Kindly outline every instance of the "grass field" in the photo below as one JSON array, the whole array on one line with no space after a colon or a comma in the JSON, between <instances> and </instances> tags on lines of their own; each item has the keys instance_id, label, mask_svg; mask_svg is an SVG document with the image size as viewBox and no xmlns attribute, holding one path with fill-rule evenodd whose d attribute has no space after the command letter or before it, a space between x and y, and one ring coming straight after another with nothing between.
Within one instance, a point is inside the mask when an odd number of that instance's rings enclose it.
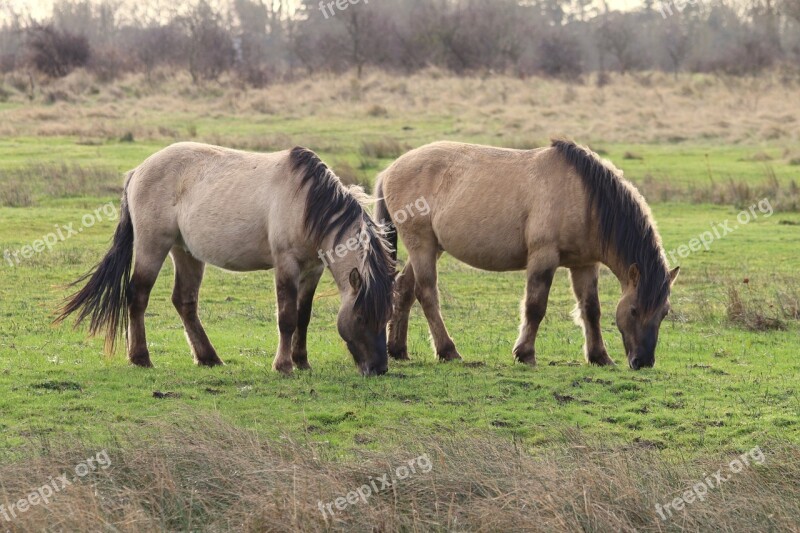
<instances>
[{"instance_id":1,"label":"grass field","mask_svg":"<svg viewBox=\"0 0 800 533\"><path fill-rule=\"evenodd\" d=\"M78 450L113 448L133 468L136 446L180 463L174 449L159 437L198 439L185 425L201 427L230 446L264 438L285 461L287 441L301 464L306 451L339 473L326 473L348 491L365 467L400 461L430 449L438 457L442 487L482 451L509 465L509 445L529 459L555 457L548 483L561 484L560 468L587 476L583 489L601 491L600 504L551 509L531 495L540 515L563 513L569 521L531 522L530 529L693 529L741 524L742 517L724 512L735 502L768 493L783 473L782 491L800 486L800 398L797 391L800 302L798 191L800 141L795 110L780 111L783 88L769 86L751 114L748 135L730 105L750 99L750 88L730 89L730 103L716 103L692 87L724 92L710 81L685 80L665 88L618 80L603 90L535 82L531 96L512 91L523 88L519 80L484 81L492 86L476 97L468 91L480 81L468 80L452 91L501 111L467 126L455 102L434 112L441 81L435 76L396 90L403 102L378 108L368 87L328 105L326 96L297 96L312 111L279 106L296 87L276 87L276 103L265 93L234 97L229 89L185 95L170 113L158 92L121 86L119 100L108 101L106 88L53 104L13 99L0 107L0 252L18 250L70 223L81 232L29 258L0 264L0 444L0 478L45 473L35 465L70 465ZM283 149L299 142L319 151L343 177L368 184L382 167L407 148L442 138L520 147L545 144L547 134L509 117L503 103L517 104L539 92L561 95L570 89L581 108L564 112L570 125L592 115L593 100L628 98L645 114L650 92L686 99L703 112L718 133L690 130L680 139L651 135L653 124L642 124L638 143L624 117L618 117L605 136L594 123L558 129L601 152L641 186L651 203L667 251L677 250L713 226L730 221L736 230L678 261L682 273L672 295L673 313L663 325L655 369L634 372L627 369L613 317L620 286L607 270L602 277L603 329L616 369L583 365L582 334L569 315L574 304L566 272L558 273L537 345L539 367L514 366L511 354L524 282L522 273L495 274L477 271L444 257L440 269L443 314L465 362L436 363L420 308L413 310L409 344L412 362L391 364L389 374L378 379L361 379L334 327L339 298L327 273L316 300L308 344L313 372L283 378L269 369L278 342L272 273L235 274L209 269L201 296L201 312L210 337L227 366L213 370L195 368L171 302L172 266L166 263L146 316L154 370L130 368L122 355L104 356L101 340L50 323L65 287L103 256L116 223L108 213L90 227L83 221L111 201L117 207L122 173L174 139L191 138L255 149ZM503 522L479 522L467 511L461 523L439 509L416 512L408 500L348 515L340 522L326 523L316 510L317 500L340 495L331 485L311 480L305 486L301 525L309 529L368 527L384 509L396 513L384 529L502 529ZM668 502L709 468L756 446L766 451L768 469L756 470L742 488L687 509L679 518L662 524L652 502ZM174 486L141 510L152 520L139 523L144 530L196 529L235 506L204 504L193 519L184 493ZM777 509L760 502L747 523L780 530L797 526L797 497ZM258 522L216 524L217 529L290 530L292 525L261 517ZM600 486L627 480L631 491L650 490L646 499L626 503L624 495L605 494ZM82 522L55 521L55 506L37 521L19 520L8 527L24 530ZM22 496L24 483L0 482L0 503ZM771 208L744 225L738 214L765 199ZM504 467L487 460L474 470L496 480ZM563 451L589 447L610 460L580 458ZM432 488L421 481L404 494L424 499ZM653 115L674 138L676 127L651 104ZM452 442L475 447L475 455L454 453ZM88 511L86 517L103 516L121 530L131 525ZM429 110L423 115L403 114L413 104ZM241 108L243 99L263 105L260 111ZM291 505L261 504L290 514ZM510 87L506 96L491 92L499 85ZM116 487L111 476L97 486ZM667 468L661 478L647 468ZM173 472L179 484L192 477ZM337 79L337 91L353 86ZM515 492L501 483L501 495Z\"/></svg>"}]
</instances>

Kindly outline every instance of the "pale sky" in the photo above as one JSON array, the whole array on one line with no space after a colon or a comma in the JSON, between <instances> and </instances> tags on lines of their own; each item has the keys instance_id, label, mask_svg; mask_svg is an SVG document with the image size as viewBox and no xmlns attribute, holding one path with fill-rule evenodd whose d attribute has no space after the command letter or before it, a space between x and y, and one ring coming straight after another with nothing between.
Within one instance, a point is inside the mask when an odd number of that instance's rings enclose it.
<instances>
[{"instance_id":1,"label":"pale sky","mask_svg":"<svg viewBox=\"0 0 800 533\"><path fill-rule=\"evenodd\" d=\"M53 0L0 0L0 7L4 12L9 6L16 11L22 10L25 12L30 12L33 16L38 17L48 14L53 3ZM644 4L642 0L607 0L610 8L617 10L627 10L640 7ZM139 0L119 0L122 5L139 3ZM179 1L168 2L172 7L187 3Z\"/></svg>"}]
</instances>

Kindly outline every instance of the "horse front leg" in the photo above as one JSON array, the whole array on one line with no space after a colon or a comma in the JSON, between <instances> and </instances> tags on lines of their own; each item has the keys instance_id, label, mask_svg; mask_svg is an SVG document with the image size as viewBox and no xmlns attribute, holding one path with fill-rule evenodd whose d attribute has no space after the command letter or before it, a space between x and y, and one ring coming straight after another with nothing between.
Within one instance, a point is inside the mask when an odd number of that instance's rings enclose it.
<instances>
[{"instance_id":1,"label":"horse front leg","mask_svg":"<svg viewBox=\"0 0 800 533\"><path fill-rule=\"evenodd\" d=\"M446 328L440 310L438 287L437 264L438 254L436 248L432 246L427 250L409 250L409 259L415 275L415 284L414 293L421 305L428 322L435 350L440 361L460 360L461 356L456 349L455 345Z\"/></svg>"},{"instance_id":2,"label":"horse front leg","mask_svg":"<svg viewBox=\"0 0 800 533\"><path fill-rule=\"evenodd\" d=\"M535 342L540 324L544 317L546 312L550 290L555 272L558 266L558 252L539 252L530 256L528 261L526 293L521 305L522 322L519 335L513 351L516 360L522 363L534 366L536 362Z\"/></svg>"},{"instance_id":3,"label":"horse front leg","mask_svg":"<svg viewBox=\"0 0 800 533\"><path fill-rule=\"evenodd\" d=\"M601 312L598 291L598 281L599 269L598 265L570 269L570 273L573 289L577 302L575 313L576 322L580 320L579 324L583 328L585 339L584 352L587 362L600 366L615 365L614 361L608 355L602 336L600 324Z\"/></svg>"},{"instance_id":4,"label":"horse front leg","mask_svg":"<svg viewBox=\"0 0 800 533\"><path fill-rule=\"evenodd\" d=\"M297 309L298 309L297 327L292 338L291 356L294 366L300 370L310 370L311 367L308 361L307 342L307 333L311 318L314 296L321 277L325 268L321 265L320 266L302 275L300 280Z\"/></svg>"},{"instance_id":5,"label":"horse front leg","mask_svg":"<svg viewBox=\"0 0 800 533\"><path fill-rule=\"evenodd\" d=\"M279 344L272 369L286 375L290 375L293 371L292 348L292 339L298 326L298 297L300 273L297 265L276 266L275 282L276 288L279 337Z\"/></svg>"},{"instance_id":6,"label":"horse front leg","mask_svg":"<svg viewBox=\"0 0 800 533\"><path fill-rule=\"evenodd\" d=\"M394 303L392 316L388 324L388 352L391 357L397 360L408 360L407 340L410 311L416 299L415 292L415 277L413 268L410 262L405 265L402 272L395 281Z\"/></svg>"}]
</instances>

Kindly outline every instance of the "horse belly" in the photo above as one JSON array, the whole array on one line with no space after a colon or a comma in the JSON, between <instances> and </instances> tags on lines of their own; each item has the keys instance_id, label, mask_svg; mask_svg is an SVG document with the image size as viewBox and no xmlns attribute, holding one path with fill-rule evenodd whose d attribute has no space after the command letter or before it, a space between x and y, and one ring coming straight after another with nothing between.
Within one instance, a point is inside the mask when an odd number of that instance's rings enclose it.
<instances>
[{"instance_id":1,"label":"horse belly","mask_svg":"<svg viewBox=\"0 0 800 533\"><path fill-rule=\"evenodd\" d=\"M242 272L271 269L274 264L267 232L250 220L222 217L217 220L212 216L207 215L199 217L188 217L180 223L181 235L185 249L194 257L206 263L228 270Z\"/></svg>"},{"instance_id":2,"label":"horse belly","mask_svg":"<svg viewBox=\"0 0 800 533\"><path fill-rule=\"evenodd\" d=\"M490 271L507 271L522 270L526 268L528 251L525 241L525 233L521 219L517 222L498 220L502 217L472 218L463 216L452 220L448 216L444 216L434 222L434 230L441 247L448 253L457 259L473 267Z\"/></svg>"}]
</instances>

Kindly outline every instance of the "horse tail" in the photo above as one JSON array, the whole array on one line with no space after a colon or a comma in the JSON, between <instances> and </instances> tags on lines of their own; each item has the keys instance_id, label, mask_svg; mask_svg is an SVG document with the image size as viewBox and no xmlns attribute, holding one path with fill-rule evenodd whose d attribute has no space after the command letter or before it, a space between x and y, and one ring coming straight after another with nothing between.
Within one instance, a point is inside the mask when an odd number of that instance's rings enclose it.
<instances>
[{"instance_id":1,"label":"horse tail","mask_svg":"<svg viewBox=\"0 0 800 533\"><path fill-rule=\"evenodd\" d=\"M384 231L386 238L390 245L391 249L390 253L393 261L397 261L398 236L396 227L391 217L391 214L385 200L383 193L383 175L379 175L377 180L374 194L377 200L376 213L376 218L379 223L384 226Z\"/></svg>"},{"instance_id":2,"label":"horse tail","mask_svg":"<svg viewBox=\"0 0 800 533\"><path fill-rule=\"evenodd\" d=\"M93 336L105 329L105 348L107 353L113 353L118 334L124 334L128 324L128 306L131 296L130 283L134 245L134 231L128 203L127 190L134 171L130 171L127 176L121 201L119 221L113 239L111 247L102 260L91 270L70 285L72 287L87 282L82 289L65 300L59 310L55 323L61 323L70 315L77 312L76 328L86 319L90 319L89 333Z\"/></svg>"}]
</instances>

